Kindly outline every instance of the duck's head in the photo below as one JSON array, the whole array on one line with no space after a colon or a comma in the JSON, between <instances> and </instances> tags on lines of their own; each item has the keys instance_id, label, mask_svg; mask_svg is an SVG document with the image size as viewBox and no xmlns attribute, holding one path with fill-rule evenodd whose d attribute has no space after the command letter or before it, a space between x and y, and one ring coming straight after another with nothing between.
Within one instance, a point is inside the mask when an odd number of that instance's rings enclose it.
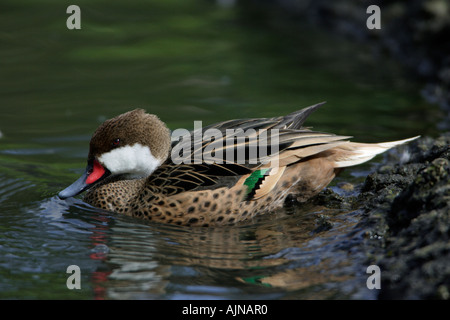
<instances>
[{"instance_id":1,"label":"duck's head","mask_svg":"<svg viewBox=\"0 0 450 320\"><path fill-rule=\"evenodd\" d=\"M88 189L107 177L120 175L127 179L141 178L148 176L161 164L167 159L170 149L170 131L166 126L157 116L145 113L143 109L136 109L106 121L95 131L91 139L86 170L80 178L57 195L62 199L74 196Z\"/></svg>"}]
</instances>

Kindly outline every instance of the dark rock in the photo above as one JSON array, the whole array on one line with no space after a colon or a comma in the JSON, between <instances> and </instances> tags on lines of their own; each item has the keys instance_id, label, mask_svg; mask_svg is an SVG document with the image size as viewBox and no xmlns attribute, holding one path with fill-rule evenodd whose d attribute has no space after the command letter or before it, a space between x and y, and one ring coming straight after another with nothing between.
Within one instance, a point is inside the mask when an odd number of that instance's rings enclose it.
<instances>
[{"instance_id":1,"label":"dark rock","mask_svg":"<svg viewBox=\"0 0 450 320\"><path fill-rule=\"evenodd\" d=\"M311 232L314 233L318 233L329 230L333 227L333 223L330 221L330 217L326 215L320 214L319 214L315 220L316 226L316 228Z\"/></svg>"},{"instance_id":2,"label":"dark rock","mask_svg":"<svg viewBox=\"0 0 450 320\"><path fill-rule=\"evenodd\" d=\"M449 161L444 158L435 158L432 162L417 173L414 180L399 196L395 198L389 215L389 224L392 230L395 231L406 227L410 224L411 220L418 216L422 212L426 212L431 210L444 208L449 205L450 187L449 181L450 171Z\"/></svg>"},{"instance_id":3,"label":"dark rock","mask_svg":"<svg viewBox=\"0 0 450 320\"><path fill-rule=\"evenodd\" d=\"M379 293L379 299L449 299L450 284L450 206L450 134L446 133L437 139L423 138L410 144L409 152L413 155L408 163L385 167L367 178L359 197L365 200L362 210L362 218L358 228L366 229L366 240L363 245L369 263L379 265L382 271L382 287Z\"/></svg>"}]
</instances>

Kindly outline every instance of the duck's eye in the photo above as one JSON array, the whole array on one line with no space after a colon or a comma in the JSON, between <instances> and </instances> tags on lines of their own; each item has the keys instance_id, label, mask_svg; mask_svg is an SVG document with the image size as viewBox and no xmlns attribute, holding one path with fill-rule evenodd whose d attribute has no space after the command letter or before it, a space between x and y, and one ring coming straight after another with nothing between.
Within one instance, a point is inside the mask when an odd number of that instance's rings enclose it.
<instances>
[{"instance_id":1,"label":"duck's eye","mask_svg":"<svg viewBox=\"0 0 450 320\"><path fill-rule=\"evenodd\" d=\"M117 139L113 140L112 145L115 146L119 146L121 141L120 140L118 137Z\"/></svg>"}]
</instances>

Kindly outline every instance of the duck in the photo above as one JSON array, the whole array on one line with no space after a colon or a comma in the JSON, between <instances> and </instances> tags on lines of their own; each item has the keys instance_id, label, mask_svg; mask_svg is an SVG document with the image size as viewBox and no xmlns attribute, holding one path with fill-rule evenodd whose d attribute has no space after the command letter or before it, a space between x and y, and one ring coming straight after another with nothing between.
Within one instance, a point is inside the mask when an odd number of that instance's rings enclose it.
<instances>
[{"instance_id":1,"label":"duck","mask_svg":"<svg viewBox=\"0 0 450 320\"><path fill-rule=\"evenodd\" d=\"M345 168L361 164L390 149L418 138L419 136L402 140L378 143L360 143L350 141L351 136L343 136L313 130L309 127L303 127L305 120L325 102L307 107L284 116L275 117L228 120L190 131L183 129L171 131L160 118L141 109L132 110L105 121L95 131L90 140L86 169L80 178L57 195L63 200L85 192L84 201L93 207L150 221L185 226L195 226L212 227L236 224L282 208L287 198L294 199L300 204L306 202L321 191Z\"/></svg>"}]
</instances>

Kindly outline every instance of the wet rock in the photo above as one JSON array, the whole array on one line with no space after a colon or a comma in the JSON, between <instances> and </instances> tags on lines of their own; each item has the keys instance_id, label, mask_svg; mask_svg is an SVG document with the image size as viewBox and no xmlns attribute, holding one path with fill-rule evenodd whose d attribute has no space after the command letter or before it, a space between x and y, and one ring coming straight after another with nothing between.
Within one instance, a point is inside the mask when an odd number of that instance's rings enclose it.
<instances>
[{"instance_id":1,"label":"wet rock","mask_svg":"<svg viewBox=\"0 0 450 320\"><path fill-rule=\"evenodd\" d=\"M383 299L448 299L450 290L450 219L450 132L436 139L424 138L410 144L409 151L413 155L408 163L400 165L388 165L366 179L360 198L365 200L362 209L362 219L357 227L366 230L366 239L363 245L369 264L378 264L382 271L382 285L378 298Z\"/></svg>"},{"instance_id":2,"label":"wet rock","mask_svg":"<svg viewBox=\"0 0 450 320\"><path fill-rule=\"evenodd\" d=\"M337 184L338 187L343 190L347 192L351 192L355 190L355 186L353 184L345 182L341 182Z\"/></svg>"},{"instance_id":3,"label":"wet rock","mask_svg":"<svg viewBox=\"0 0 450 320\"><path fill-rule=\"evenodd\" d=\"M417 173L414 180L399 196L395 198L389 215L389 223L392 230L398 230L408 226L414 218L418 216L421 212L426 212L435 209L445 208L449 203L450 199L448 198L450 190L449 178L450 170L449 161L444 158L436 158L430 164L426 166Z\"/></svg>"},{"instance_id":4,"label":"wet rock","mask_svg":"<svg viewBox=\"0 0 450 320\"><path fill-rule=\"evenodd\" d=\"M326 204L327 207L332 208L341 208L341 206L348 202L348 200L334 192L331 188L326 188L322 191L316 196L310 200L310 202L316 205L322 205Z\"/></svg>"},{"instance_id":5,"label":"wet rock","mask_svg":"<svg viewBox=\"0 0 450 320\"><path fill-rule=\"evenodd\" d=\"M329 230L333 227L333 223L330 221L330 217L326 215L320 214L319 214L315 220L316 228L311 232L314 233L318 233Z\"/></svg>"}]
</instances>

